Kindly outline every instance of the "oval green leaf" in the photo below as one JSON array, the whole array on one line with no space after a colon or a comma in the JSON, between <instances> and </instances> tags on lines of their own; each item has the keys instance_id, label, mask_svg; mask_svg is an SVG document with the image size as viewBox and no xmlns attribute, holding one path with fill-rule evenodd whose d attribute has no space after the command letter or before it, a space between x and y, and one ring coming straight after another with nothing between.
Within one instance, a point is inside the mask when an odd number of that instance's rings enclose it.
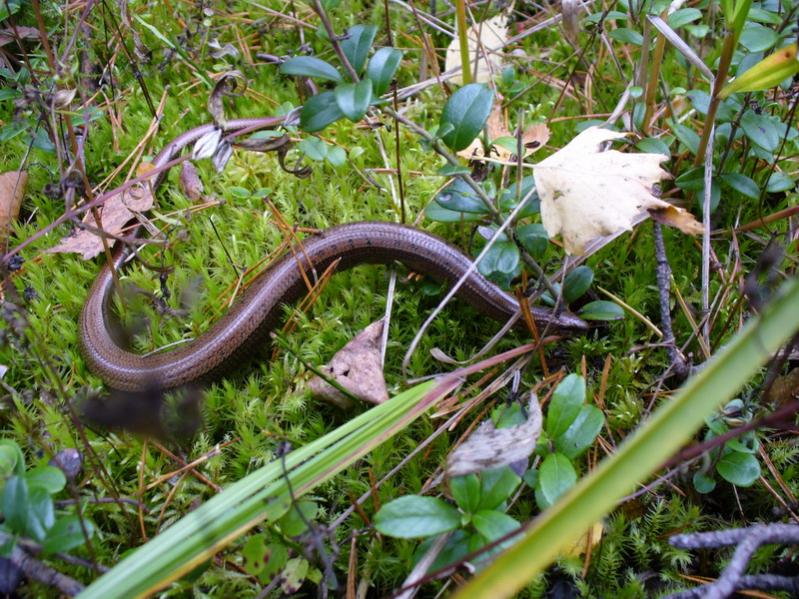
<instances>
[{"instance_id":1,"label":"oval green leaf","mask_svg":"<svg viewBox=\"0 0 799 599\"><path fill-rule=\"evenodd\" d=\"M501 512L490 510L483 510L476 513L473 518L472 522L475 528L488 542L492 542L506 535L519 528L520 524L513 518Z\"/></svg>"},{"instance_id":2,"label":"oval green leaf","mask_svg":"<svg viewBox=\"0 0 799 599\"><path fill-rule=\"evenodd\" d=\"M346 117L352 121L359 121L365 114L372 100L372 81L369 79L364 79L359 82L352 84L342 84L337 86L334 92L336 101L340 110Z\"/></svg>"},{"instance_id":3,"label":"oval green leaf","mask_svg":"<svg viewBox=\"0 0 799 599\"><path fill-rule=\"evenodd\" d=\"M480 480L476 474L469 474L455 477L450 480L450 490L453 498L459 507L466 513L473 513L479 504L480 500Z\"/></svg>"},{"instance_id":4,"label":"oval green leaf","mask_svg":"<svg viewBox=\"0 0 799 599\"><path fill-rule=\"evenodd\" d=\"M505 467L486 470L480 473L481 485L481 495L478 509L491 510L498 508L514 492L521 482L521 478L509 467Z\"/></svg>"},{"instance_id":5,"label":"oval green leaf","mask_svg":"<svg viewBox=\"0 0 799 599\"><path fill-rule=\"evenodd\" d=\"M584 320L599 321L607 321L620 320L624 318L624 312L622 308L614 302L602 300L597 300L587 304L580 310L579 314Z\"/></svg>"},{"instance_id":6,"label":"oval green leaf","mask_svg":"<svg viewBox=\"0 0 799 599\"><path fill-rule=\"evenodd\" d=\"M339 107L333 92L327 91L316 95L310 98L303 107L300 114L300 124L303 130L310 132L315 132L323 129L330 124L345 116Z\"/></svg>"},{"instance_id":7,"label":"oval green leaf","mask_svg":"<svg viewBox=\"0 0 799 599\"><path fill-rule=\"evenodd\" d=\"M66 486L66 479L64 473L58 468L52 466L44 465L32 469L26 473L26 478L29 488L37 486L45 489L48 493L53 494L60 492Z\"/></svg>"},{"instance_id":8,"label":"oval green leaf","mask_svg":"<svg viewBox=\"0 0 799 599\"><path fill-rule=\"evenodd\" d=\"M455 152L465 149L477 136L485 125L493 104L494 92L485 85L473 83L465 86L455 92L450 98L445 106L441 116L439 129L450 127L442 138L445 144Z\"/></svg>"},{"instance_id":9,"label":"oval green leaf","mask_svg":"<svg viewBox=\"0 0 799 599\"><path fill-rule=\"evenodd\" d=\"M368 65L366 74L373 84L373 91L375 96L380 96L385 93L388 89L400 64L403 54L400 50L390 47L385 47L379 49L371 58Z\"/></svg>"},{"instance_id":10,"label":"oval green leaf","mask_svg":"<svg viewBox=\"0 0 799 599\"><path fill-rule=\"evenodd\" d=\"M548 248L549 238L543 225L538 223L519 226L516 231L516 236L518 240L527 251L535 258L542 258Z\"/></svg>"},{"instance_id":11,"label":"oval green leaf","mask_svg":"<svg viewBox=\"0 0 799 599\"><path fill-rule=\"evenodd\" d=\"M557 453L552 453L544 459L539 469L539 475L535 492L537 503L542 510L551 506L562 495L572 488L576 482L577 475L569 459L564 455Z\"/></svg>"},{"instance_id":12,"label":"oval green leaf","mask_svg":"<svg viewBox=\"0 0 799 599\"><path fill-rule=\"evenodd\" d=\"M514 242L498 240L491 247L478 264L478 269L481 274L490 280L505 288L509 287L514 279L521 274L521 258L519 250Z\"/></svg>"},{"instance_id":13,"label":"oval green leaf","mask_svg":"<svg viewBox=\"0 0 799 599\"><path fill-rule=\"evenodd\" d=\"M555 446L559 452L570 458L574 458L578 456L591 446L604 425L604 415L595 405L584 405L573 422L565 432L554 440Z\"/></svg>"},{"instance_id":14,"label":"oval green leaf","mask_svg":"<svg viewBox=\"0 0 799 599\"><path fill-rule=\"evenodd\" d=\"M308 77L337 82L341 81L341 76L334 66L327 62L318 58L309 56L301 56L288 59L280 65L279 72L286 75Z\"/></svg>"},{"instance_id":15,"label":"oval green leaf","mask_svg":"<svg viewBox=\"0 0 799 599\"><path fill-rule=\"evenodd\" d=\"M565 278L563 286L563 296L567 304L568 304L582 297L588 290L592 284L594 275L592 269L587 266L579 266L569 273Z\"/></svg>"},{"instance_id":16,"label":"oval green leaf","mask_svg":"<svg viewBox=\"0 0 799 599\"><path fill-rule=\"evenodd\" d=\"M721 176L722 181L736 191L751 199L758 200L760 196L760 190L757 184L749 177L740 173L726 173Z\"/></svg>"},{"instance_id":17,"label":"oval green leaf","mask_svg":"<svg viewBox=\"0 0 799 599\"><path fill-rule=\"evenodd\" d=\"M459 528L460 522L460 514L455 508L438 498L409 495L392 501L384 505L375 515L374 524L378 531L388 536L399 538L420 538L438 534Z\"/></svg>"},{"instance_id":18,"label":"oval green leaf","mask_svg":"<svg viewBox=\"0 0 799 599\"><path fill-rule=\"evenodd\" d=\"M580 375L570 374L558 385L554 392L548 408L546 420L546 431L550 438L556 438L566 432L579 413L582 405L585 401L586 387L585 381Z\"/></svg>"},{"instance_id":19,"label":"oval green leaf","mask_svg":"<svg viewBox=\"0 0 799 599\"><path fill-rule=\"evenodd\" d=\"M86 539L81 524L79 517L75 515L69 515L58 519L49 531L43 545L43 550L45 554L50 554L58 552L66 552L84 544ZM91 520L84 518L83 525L89 538L93 537L94 531L94 526Z\"/></svg>"},{"instance_id":20,"label":"oval green leaf","mask_svg":"<svg viewBox=\"0 0 799 599\"><path fill-rule=\"evenodd\" d=\"M346 37L341 43L341 48L347 58L357 73L361 72L366 62L367 57L377 32L377 27L373 25L354 25L347 30Z\"/></svg>"},{"instance_id":21,"label":"oval green leaf","mask_svg":"<svg viewBox=\"0 0 799 599\"><path fill-rule=\"evenodd\" d=\"M756 457L749 453L744 453L736 451L729 451L721 458L716 467L717 472L727 481L739 487L747 487L752 485L760 476L760 466Z\"/></svg>"}]
</instances>

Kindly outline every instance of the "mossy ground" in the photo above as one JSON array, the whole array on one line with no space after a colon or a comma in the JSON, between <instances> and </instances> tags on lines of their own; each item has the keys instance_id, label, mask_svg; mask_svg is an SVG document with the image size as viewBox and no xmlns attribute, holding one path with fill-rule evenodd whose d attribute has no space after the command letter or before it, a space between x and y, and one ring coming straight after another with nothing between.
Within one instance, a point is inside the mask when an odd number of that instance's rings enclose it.
<instances>
[{"instance_id":1,"label":"mossy ground","mask_svg":"<svg viewBox=\"0 0 799 599\"><path fill-rule=\"evenodd\" d=\"M148 262L169 264L174 269L167 282L174 309L183 290L195 287L200 291L181 317L159 315L145 294L139 303L148 325L136 341L138 350L149 351L203 332L224 308L225 292L236 279L222 244L238 267L255 264L282 239L264 195L290 224L317 228L366 219L398 221L385 174L370 174L384 189L371 185L362 173L385 166L375 139L381 136L394 165L392 122L385 118L375 131L343 120L322 134L327 141L361 154L339 167L314 162L311 176L301 180L281 170L274 155L236 152L224 173L215 173L208 163L199 165L208 197L225 200L225 204L186 216L191 203L179 190L175 171L160 188L152 222L166 229L171 243L167 251L149 247L143 254ZM212 386L204 395L201 430L190 439L167 444L190 461L226 442L230 443L199 470L223 488L271 459L280 440L299 446L335 428L352 415L309 398L303 386L309 374L302 363L323 364L358 331L384 314L387 282L386 268L362 267L335 276L310 312L295 314L297 325L274 360L265 360ZM10 368L3 382L23 395L3 403L5 434L17 440L34 462L66 446L86 449L65 404L102 384L89 374L77 350L76 321L100 262L43 252L70 230L65 225L23 251L26 263L13 279L20 292L30 287L36 296L24 303L28 345L6 345L0 358ZM689 557L667 546L667 535L679 531L719 527L767 517L775 501L763 486L738 490L738 503L726 483L708 497L695 494L688 474L627 505L611 518L584 580L581 559L563 560L559 572L575 576L587 596L646 596L643 574L676 583ZM140 498L146 507L140 519L133 505L87 504L83 512L98 524L94 550L98 561L109 565L213 494L211 487L187 475L140 493L142 486L179 466L151 443L131 435L85 430L91 449L79 488L83 496ZM140 33L152 54L149 62L137 63L153 101L167 95L158 131L146 146L145 157L153 155L168 139L209 120L206 104L210 90L198 76L239 67L249 84L244 95L226 101L229 117L273 114L285 103L301 103L294 84L273 66L244 59L211 59L201 32L184 43L193 64L175 57L164 63L164 42L141 26ZM665 395L652 398L669 360L652 333L638 319L629 317L580 337L566 340L548 351L552 366L579 372L584 357L591 392L597 392L604 359L611 357L605 400L607 420L617 442L639 422L651 401L667 401ZM173 41L186 27L210 20L209 35L223 43L278 55L293 54L300 46L298 30L247 2L211 3L213 17L202 16L199 4L132 3L129 10ZM152 119L127 57L119 53L114 70L115 88L91 100L99 117L91 124L86 157L87 174L92 183L102 180L140 142ZM658 307L652 227L648 222L587 261L597 275L593 289L606 288L657 323ZM522 46L530 61L518 61L517 72L529 88L510 111L524 110L527 123L549 117L561 90L540 77L541 72L566 81L576 57L556 28L526 38ZM435 429L437 422L425 418L314 493L323 510L316 520L331 520ZM495 331L495 325L456 303L434 322L410 364L412 375L439 371L428 350L437 346L457 359L468 359ZM590 100L570 94L559 104L547 152L569 141L585 113L610 113L626 84L600 45L592 45L586 57L599 66ZM386 373L391 392L402 388L400 361L411 339L440 296L428 282L400 283L391 324ZM54 154L33 149L25 165L30 177L23 211L8 242L12 247L54 220L64 205L42 193L58 172ZM415 544L366 535L358 544L358 578L370 578L377 594L385 594L408 574ZM403 127L401 156L409 221L415 221L444 180L434 174L442 161ZM257 594L259 585L238 570L240 541L222 554L194 583L180 583L167 594L223 597ZM416 491L443 461L458 432L445 434L379 489L380 502ZM696 241L667 229L666 238L675 284L689 305L700 306L700 252ZM413 15L392 7L392 24L399 46L408 50L399 77L400 86L416 80L421 50L416 36ZM713 218L720 227L788 206L792 196L768 199L773 205L761 206L730 195ZM727 273L736 259L743 270L751 269L764 244L761 236L740 237L738 250L724 237L714 247ZM385 26L383 3L352 2L331 11L337 31L363 21ZM429 128L435 124L446 97L439 86L404 104L405 115ZM795 475L796 445L783 439L766 447L792 493L799 493ZM26 153L28 137L23 134L0 145L0 171L17 169ZM125 272L124 279L151 294L159 293L158 275L138 265ZM355 516L336 532L342 549L335 564L341 580L346 576L350 531L363 525ZM422 221L422 226L468 248L468 229ZM105 56L102 19L93 19L90 53L96 62ZM673 86L682 85L686 69L670 54L661 76ZM61 40L61 6L44 7L55 40ZM333 56L314 28L303 34L318 55ZM531 494L515 504L513 514L523 520L536 512ZM737 321L737 282L721 313ZM688 339L691 326L677 307L676 339ZM552 246L544 262L551 273L562 261L563 253ZM759 563L765 571L783 555L782 549L764 553ZM86 582L93 577L89 571L59 564L68 573ZM33 585L22 589L27 596L52 595L52 590ZM11 102L0 103L0 122L13 119ZM318 24L304 3L296 3L301 17ZM538 597L546 585L541 581L530 585L528 595ZM515 333L502 342L508 348L524 340ZM542 374L532 367L524 376L529 384ZM272 10L287 10L284 2L264 1ZM114 110L122 126L112 125L107 115ZM632 74L632 65L622 63L625 78ZM714 276L711 297L721 283Z\"/></svg>"}]
</instances>

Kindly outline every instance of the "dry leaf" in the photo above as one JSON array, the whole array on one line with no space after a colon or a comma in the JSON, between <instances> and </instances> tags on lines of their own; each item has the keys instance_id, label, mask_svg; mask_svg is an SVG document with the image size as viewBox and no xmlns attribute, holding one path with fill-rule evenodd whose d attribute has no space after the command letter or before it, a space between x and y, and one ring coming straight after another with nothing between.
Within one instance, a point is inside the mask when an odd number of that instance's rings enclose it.
<instances>
[{"instance_id":1,"label":"dry leaf","mask_svg":"<svg viewBox=\"0 0 799 599\"><path fill-rule=\"evenodd\" d=\"M319 369L361 400L376 404L389 400L381 363L381 344L383 329L383 319L369 325L334 355L330 362ZM337 389L316 375L309 381L308 386L315 397L329 401L344 408L350 404L347 397Z\"/></svg>"},{"instance_id":2,"label":"dry leaf","mask_svg":"<svg viewBox=\"0 0 799 599\"><path fill-rule=\"evenodd\" d=\"M515 154L516 140L516 134L509 131L507 119L502 108L503 97L496 93L495 103L486 123L487 138L493 143L492 154L498 159L505 162L510 161ZM535 123L525 128L522 134L523 156L526 157L538 150L548 141L550 134L548 126L544 123ZM458 155L469 160L479 160L485 157L482 140L478 137L466 148L458 152ZM502 145L496 143L499 138L513 138L513 151Z\"/></svg>"},{"instance_id":3,"label":"dry leaf","mask_svg":"<svg viewBox=\"0 0 799 599\"><path fill-rule=\"evenodd\" d=\"M701 233L701 226L690 213L653 196L655 184L671 176L658 165L669 158L663 154L643 153L624 153L614 150L599 151L606 141L624 138L628 134L615 132L597 127L589 127L563 148L534 167L535 184L541 201L541 214L544 226L551 238L561 233L567 252L581 256L587 242L595 238L631 229L633 220L643 212L649 210L658 211L662 219L688 233Z\"/></svg>"},{"instance_id":4,"label":"dry leaf","mask_svg":"<svg viewBox=\"0 0 799 599\"><path fill-rule=\"evenodd\" d=\"M113 235L119 235L127 223L136 217L136 214L149 210L153 205L153 198L148 185L139 185L131 188L120 194L115 195L105 202L99 210L102 230ZM51 253L80 253L85 260L93 258L103 252L103 243L101 237L94 232L86 229L78 229L71 235L64 238L55 246L47 251ZM97 225L93 214L90 210L83 218L83 222L96 229ZM108 239L109 245L113 245L115 239Z\"/></svg>"},{"instance_id":5,"label":"dry leaf","mask_svg":"<svg viewBox=\"0 0 799 599\"><path fill-rule=\"evenodd\" d=\"M10 171L0 175L0 239L4 239L6 236L10 227L10 223L18 216L24 194L27 181L27 173L24 171Z\"/></svg>"},{"instance_id":6,"label":"dry leaf","mask_svg":"<svg viewBox=\"0 0 799 599\"><path fill-rule=\"evenodd\" d=\"M484 83L489 82L494 74L498 73L502 65L502 61L499 51L505 44L508 32L507 17L504 13L500 14L492 18L473 25L469 28L468 35L469 59L471 71L475 72L475 61L477 61L477 71L473 79L476 83ZM459 41L457 35L447 48L445 70L449 71L462 66ZM462 76L459 74L451 79L458 85L463 83Z\"/></svg>"},{"instance_id":7,"label":"dry leaf","mask_svg":"<svg viewBox=\"0 0 799 599\"><path fill-rule=\"evenodd\" d=\"M202 181L196 168L192 162L188 160L182 163L179 181L182 188L187 197L193 201L197 202L203 200L204 188Z\"/></svg>"},{"instance_id":8,"label":"dry leaf","mask_svg":"<svg viewBox=\"0 0 799 599\"><path fill-rule=\"evenodd\" d=\"M542 420L541 410L536 395L531 394L528 410L528 418L525 423L512 427L497 429L491 419L485 421L458 447L448 456L447 476L454 477L496 468L517 462L528 458L535 448L537 440L541 432Z\"/></svg>"}]
</instances>

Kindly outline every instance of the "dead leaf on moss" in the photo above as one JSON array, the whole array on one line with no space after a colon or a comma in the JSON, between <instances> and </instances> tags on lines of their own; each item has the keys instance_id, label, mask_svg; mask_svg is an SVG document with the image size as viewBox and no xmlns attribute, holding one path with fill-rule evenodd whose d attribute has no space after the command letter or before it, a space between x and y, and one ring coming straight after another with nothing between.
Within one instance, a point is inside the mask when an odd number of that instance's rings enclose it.
<instances>
[{"instance_id":1,"label":"dead leaf on moss","mask_svg":"<svg viewBox=\"0 0 799 599\"><path fill-rule=\"evenodd\" d=\"M369 325L333 356L329 363L319 369L361 400L376 404L389 400L381 363L381 344L383 329L383 319ZM314 397L329 401L341 407L348 407L350 402L344 394L317 375L309 381L308 385Z\"/></svg>"},{"instance_id":2,"label":"dead leaf on moss","mask_svg":"<svg viewBox=\"0 0 799 599\"><path fill-rule=\"evenodd\" d=\"M663 154L647 153L623 153L612 149L600 151L605 142L626 137L627 133L620 133L597 127L590 127L581 133L562 149L534 166L535 183L541 202L542 221L549 236L562 235L565 249L572 254L581 255L587 243L593 239L631 229L633 221L644 211L657 211L660 219L688 233L701 233L701 226L690 213L655 197L655 187L659 181L671 177L659 164L669 158Z\"/></svg>"},{"instance_id":3,"label":"dead leaf on moss","mask_svg":"<svg viewBox=\"0 0 799 599\"><path fill-rule=\"evenodd\" d=\"M508 36L507 17L504 13L500 14L492 18L473 25L469 28L468 35L469 60L472 73L475 73L475 62L477 62L477 69L473 81L480 83L485 83L491 81L493 75L498 73L502 65L502 57L499 50L505 45ZM462 66L459 39L457 35L448 46L446 54L445 70L449 71ZM462 76L460 74L451 79L458 85L463 84Z\"/></svg>"},{"instance_id":4,"label":"dead leaf on moss","mask_svg":"<svg viewBox=\"0 0 799 599\"><path fill-rule=\"evenodd\" d=\"M124 192L116 195L107 200L99 210L102 230L112 235L117 235L121 234L125 225L139 214L152 208L154 201L148 184L132 187ZM65 237L55 246L49 249L48 253L80 253L85 260L91 259L103 252L103 243L101 237L93 231L85 229L78 229L72 235ZM83 222L96 229L97 223L91 210L83 217ZM109 245L113 245L114 239L108 238Z\"/></svg>"},{"instance_id":5,"label":"dead leaf on moss","mask_svg":"<svg viewBox=\"0 0 799 599\"><path fill-rule=\"evenodd\" d=\"M482 423L460 446L449 454L447 466L447 476L454 477L500 467L527 459L534 451L542 426L542 414L536 395L531 393L528 408L528 420L517 426L497 429L490 418Z\"/></svg>"},{"instance_id":6,"label":"dead leaf on moss","mask_svg":"<svg viewBox=\"0 0 799 599\"><path fill-rule=\"evenodd\" d=\"M12 221L16 219L19 213L27 182L27 173L24 171L12 171L0 174L0 239L4 239L7 235Z\"/></svg>"}]
</instances>

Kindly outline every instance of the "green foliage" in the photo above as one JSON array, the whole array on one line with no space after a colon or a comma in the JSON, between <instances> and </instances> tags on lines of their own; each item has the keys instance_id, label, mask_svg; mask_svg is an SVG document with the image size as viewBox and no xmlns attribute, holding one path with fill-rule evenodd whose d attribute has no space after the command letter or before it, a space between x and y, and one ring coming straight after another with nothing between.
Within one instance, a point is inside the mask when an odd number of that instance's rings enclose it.
<instances>
[{"instance_id":1,"label":"green foliage","mask_svg":"<svg viewBox=\"0 0 799 599\"><path fill-rule=\"evenodd\" d=\"M3 550L6 555L10 553L19 538L25 538L41 544L44 554L64 552L83 545L94 533L94 524L87 519L81 520L76 514L56 512L53 496L59 494L66 486L66 478L60 469L47 465L40 465L30 469L26 469L24 456L20 448L13 440L4 439L0 441L0 459L2 490L0 501L4 520L0 527L3 539Z\"/></svg>"},{"instance_id":2,"label":"green foliage","mask_svg":"<svg viewBox=\"0 0 799 599\"><path fill-rule=\"evenodd\" d=\"M442 112L438 129L447 131L440 135L445 144L454 151L464 150L477 136L483 128L489 116L493 104L494 94L492 90L483 84L468 84L456 91L446 103Z\"/></svg>"}]
</instances>

